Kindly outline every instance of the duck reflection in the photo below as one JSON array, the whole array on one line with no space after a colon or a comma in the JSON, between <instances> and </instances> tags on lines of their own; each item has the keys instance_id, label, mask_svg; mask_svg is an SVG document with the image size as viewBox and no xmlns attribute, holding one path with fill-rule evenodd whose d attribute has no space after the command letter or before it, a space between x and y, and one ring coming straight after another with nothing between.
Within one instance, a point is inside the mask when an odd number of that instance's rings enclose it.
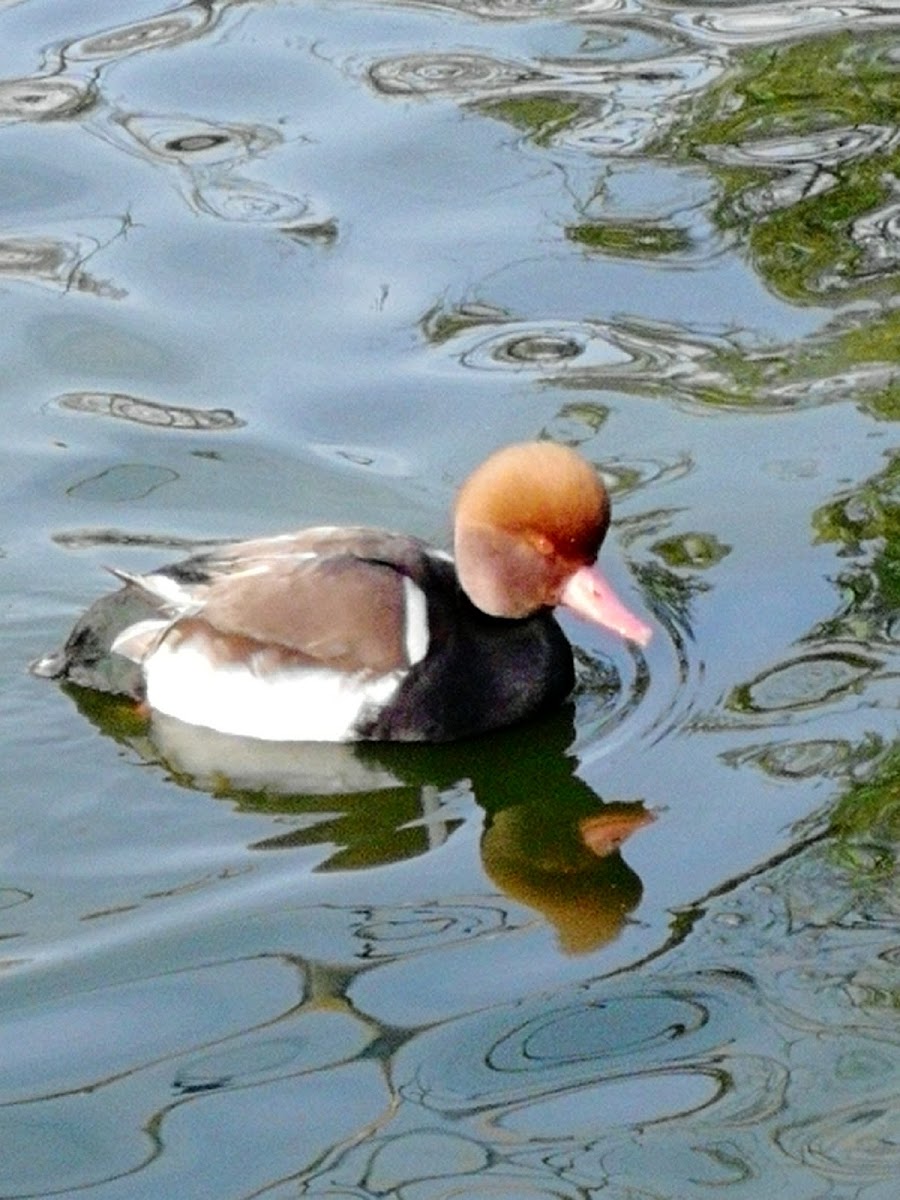
<instances>
[{"instance_id":1,"label":"duck reflection","mask_svg":"<svg viewBox=\"0 0 900 1200\"><path fill-rule=\"evenodd\" d=\"M270 815L287 828L250 845L258 851L317 845L331 849L318 871L371 868L418 857L444 843L471 815L472 796L485 813L480 855L487 877L507 897L541 914L555 929L561 949L570 955L592 952L617 937L641 899L642 881L620 854L623 841L655 819L642 801L605 803L575 772L573 710L571 705L547 719L463 743L447 745L398 745L387 743L274 743L220 734L156 714L148 721L139 717L129 702L69 685L67 690L82 711L100 730L135 749L144 760L160 763L179 784L228 800L241 812Z\"/></svg>"}]
</instances>

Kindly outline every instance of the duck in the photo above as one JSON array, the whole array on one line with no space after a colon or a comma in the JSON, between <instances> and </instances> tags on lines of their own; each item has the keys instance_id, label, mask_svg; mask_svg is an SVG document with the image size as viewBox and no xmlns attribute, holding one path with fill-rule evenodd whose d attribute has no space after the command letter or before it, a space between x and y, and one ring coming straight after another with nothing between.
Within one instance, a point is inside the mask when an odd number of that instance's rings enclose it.
<instances>
[{"instance_id":1,"label":"duck","mask_svg":"<svg viewBox=\"0 0 900 1200\"><path fill-rule=\"evenodd\" d=\"M225 734L280 742L450 742L517 723L559 706L574 688L573 650L553 613L565 609L642 647L650 640L651 627L622 603L595 564L610 521L610 497L595 469L576 450L539 440L505 446L489 456L466 479L455 498L453 556L413 536L375 528L319 526L217 546L141 575L110 567L121 587L97 600L77 621L63 646L32 663L33 674L131 698L146 711Z\"/></svg>"}]
</instances>

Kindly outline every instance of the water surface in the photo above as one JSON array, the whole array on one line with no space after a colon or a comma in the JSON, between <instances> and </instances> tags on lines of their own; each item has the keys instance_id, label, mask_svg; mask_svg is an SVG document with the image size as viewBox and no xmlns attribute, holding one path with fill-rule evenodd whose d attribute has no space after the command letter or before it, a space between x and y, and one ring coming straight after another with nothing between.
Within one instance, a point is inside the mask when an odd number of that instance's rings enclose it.
<instances>
[{"instance_id":1,"label":"water surface","mask_svg":"<svg viewBox=\"0 0 900 1200\"><path fill-rule=\"evenodd\" d=\"M0 1196L193 1197L693 1197L697 1195L894 1198L900 1157L897 868L898 482L898 16L895 5L446 2L112 4L0 2L0 325L3 793L0 946ZM103 565L141 570L205 542L319 522L365 520L447 542L451 496L468 469L500 443L537 436L576 445L607 479L616 504L604 567L657 630L644 654L570 621L581 681L572 705L538 725L455 747L319 748L258 758L28 677L24 669L107 584Z\"/></svg>"}]
</instances>

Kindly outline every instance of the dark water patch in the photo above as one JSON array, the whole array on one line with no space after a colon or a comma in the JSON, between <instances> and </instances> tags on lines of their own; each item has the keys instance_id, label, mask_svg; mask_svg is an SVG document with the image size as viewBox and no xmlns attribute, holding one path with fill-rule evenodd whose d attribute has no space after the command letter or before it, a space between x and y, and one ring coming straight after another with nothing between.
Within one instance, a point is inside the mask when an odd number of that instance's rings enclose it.
<instances>
[{"instance_id":1,"label":"dark water patch","mask_svg":"<svg viewBox=\"0 0 900 1200\"><path fill-rule=\"evenodd\" d=\"M146 497L159 488L178 481L180 475L175 471L164 467L138 463L113 466L70 485L66 490L66 495L96 502L117 503L128 503Z\"/></svg>"},{"instance_id":2,"label":"dark water patch","mask_svg":"<svg viewBox=\"0 0 900 1200\"><path fill-rule=\"evenodd\" d=\"M263 1025L294 1008L302 999L303 977L294 964L273 958L266 961L221 963L146 980L106 987L87 995L74 994L5 1013L2 1034L6 1067L5 1099L36 1105L54 1097L107 1086L162 1059L232 1038ZM73 1027L91 1023L91 1014L104 1020L104 1038L101 1046L92 1039L75 1038L61 1048L52 1032L62 1023L71 1022ZM254 997L240 985L247 976L267 980L266 994ZM148 1019L135 1029L131 1005L139 998Z\"/></svg>"},{"instance_id":3,"label":"dark water patch","mask_svg":"<svg viewBox=\"0 0 900 1200\"><path fill-rule=\"evenodd\" d=\"M0 1176L6 1194L12 1197L61 1194L74 1189L95 1187L128 1177L153 1161L158 1149L144 1132L136 1128L124 1129L120 1114L114 1114L102 1093L98 1096L66 1096L51 1098L41 1102L0 1107L0 1135L7 1146Z\"/></svg>"},{"instance_id":4,"label":"dark water patch","mask_svg":"<svg viewBox=\"0 0 900 1200\"><path fill-rule=\"evenodd\" d=\"M378 1032L350 1012L319 1010L311 1007L279 1020L279 1032L261 1029L249 1034L245 1033L203 1053L185 1056L179 1065L172 1085L175 1092L186 1095L254 1085L267 1081L321 1070L363 1056Z\"/></svg>"},{"instance_id":5,"label":"dark water patch","mask_svg":"<svg viewBox=\"0 0 900 1200\"><path fill-rule=\"evenodd\" d=\"M502 120L527 133L529 140L538 147L552 146L576 123L598 118L609 106L600 98L583 96L564 91L557 94L543 91L538 94L516 95L478 101L478 110L486 116Z\"/></svg>"},{"instance_id":6,"label":"dark water patch","mask_svg":"<svg viewBox=\"0 0 900 1200\"><path fill-rule=\"evenodd\" d=\"M780 43L770 51L738 51L735 72L712 88L703 108L673 124L673 142L695 156L699 152L711 163L723 191L714 215L719 228L738 237L751 253L755 269L774 291L795 303L820 303L879 294L886 280L877 260L884 257L884 238L872 232L871 213L889 211L894 202L899 149L894 119L895 69L885 61L883 51L889 34L860 39L843 32ZM796 93L796 79L804 79L802 94Z\"/></svg>"}]
</instances>

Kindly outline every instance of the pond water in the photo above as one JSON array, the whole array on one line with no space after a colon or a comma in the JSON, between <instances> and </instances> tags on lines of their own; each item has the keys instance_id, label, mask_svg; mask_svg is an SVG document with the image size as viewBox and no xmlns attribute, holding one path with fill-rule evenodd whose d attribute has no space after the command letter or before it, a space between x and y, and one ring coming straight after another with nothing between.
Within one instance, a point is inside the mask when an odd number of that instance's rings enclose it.
<instances>
[{"instance_id":1,"label":"pond water","mask_svg":"<svg viewBox=\"0 0 900 1200\"><path fill-rule=\"evenodd\" d=\"M3 866L0 882L0 1197L398 1197L402 1200L769 1197L894 1200L900 1168L900 749L897 718L900 612L900 9L894 1L688 4L646 0L360 0L330 3L0 0L0 310ZM58 641L78 611L110 585L103 566L142 570L200 543L320 522L367 521L447 542L449 503L464 474L496 445L539 436L577 446L611 485L615 523L602 555L607 573L656 628L645 653L568 622L581 675L573 704L542 723L453 747L317 747L281 754L199 738L28 676L25 664Z\"/></svg>"}]
</instances>

